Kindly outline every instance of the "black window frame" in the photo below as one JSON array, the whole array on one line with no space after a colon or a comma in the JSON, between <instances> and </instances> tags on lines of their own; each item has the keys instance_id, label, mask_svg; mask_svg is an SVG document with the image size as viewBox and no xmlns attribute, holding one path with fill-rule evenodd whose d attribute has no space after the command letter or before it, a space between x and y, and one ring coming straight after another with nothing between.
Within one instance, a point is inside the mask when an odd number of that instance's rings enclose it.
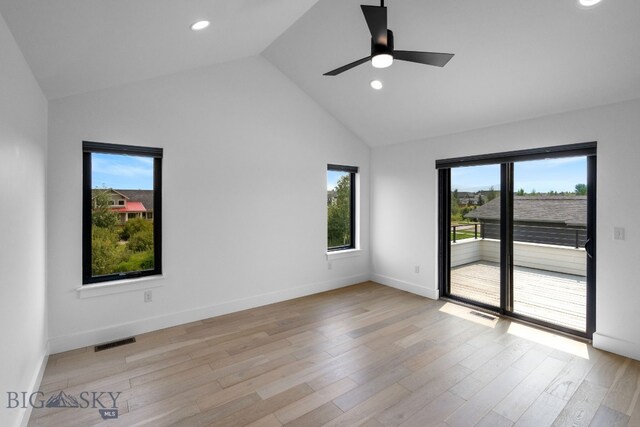
<instances>
[{"instance_id":1,"label":"black window frame","mask_svg":"<svg viewBox=\"0 0 640 427\"><path fill-rule=\"evenodd\" d=\"M82 227L82 284L87 285L110 281L115 281L162 274L162 168L163 148L157 148L87 141L83 141L82 145L83 155L83 193L82 210L83 214ZM98 153L124 155L153 158L153 169L154 173L153 182L154 199L153 204L154 218L153 222L154 228L154 268L150 270L135 271L96 276L92 276L92 248L91 244L92 210L92 153Z\"/></svg>"},{"instance_id":2,"label":"black window frame","mask_svg":"<svg viewBox=\"0 0 640 427\"><path fill-rule=\"evenodd\" d=\"M328 247L328 237L327 240L327 252L333 252L354 249L356 248L356 175L358 172L358 167L354 166L327 164L327 172L330 171L345 172L349 173L350 179L350 230L351 240L349 245L344 245L333 247ZM328 217L327 219L327 232L328 230Z\"/></svg>"}]
</instances>

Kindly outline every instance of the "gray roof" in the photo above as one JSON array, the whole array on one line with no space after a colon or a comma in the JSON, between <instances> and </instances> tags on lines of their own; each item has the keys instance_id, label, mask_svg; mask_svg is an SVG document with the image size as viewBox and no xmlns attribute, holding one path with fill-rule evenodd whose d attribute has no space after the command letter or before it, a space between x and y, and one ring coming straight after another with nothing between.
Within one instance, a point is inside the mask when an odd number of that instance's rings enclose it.
<instances>
[{"instance_id":1,"label":"gray roof","mask_svg":"<svg viewBox=\"0 0 640 427\"><path fill-rule=\"evenodd\" d=\"M153 204L153 190L134 190L114 189L114 191L118 192L126 197L132 202L140 202L143 204L147 211L152 211L154 207Z\"/></svg>"},{"instance_id":2,"label":"gray roof","mask_svg":"<svg viewBox=\"0 0 640 427\"><path fill-rule=\"evenodd\" d=\"M514 196L514 221L529 222L562 223L568 225L586 226L587 204L587 196ZM465 218L481 220L498 220L500 217L500 197L496 197L495 199L477 208L465 215Z\"/></svg>"}]
</instances>

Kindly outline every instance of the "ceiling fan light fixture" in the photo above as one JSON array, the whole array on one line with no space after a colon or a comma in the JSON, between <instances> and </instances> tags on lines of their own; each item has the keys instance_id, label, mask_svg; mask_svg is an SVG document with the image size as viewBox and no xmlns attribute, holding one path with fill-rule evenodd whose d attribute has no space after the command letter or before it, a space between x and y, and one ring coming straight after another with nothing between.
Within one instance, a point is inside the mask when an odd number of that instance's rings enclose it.
<instances>
[{"instance_id":1,"label":"ceiling fan light fixture","mask_svg":"<svg viewBox=\"0 0 640 427\"><path fill-rule=\"evenodd\" d=\"M205 20L201 20L191 24L190 29L194 31L198 31L202 30L206 28L210 25L210 21Z\"/></svg>"},{"instance_id":2,"label":"ceiling fan light fixture","mask_svg":"<svg viewBox=\"0 0 640 427\"><path fill-rule=\"evenodd\" d=\"M579 4L584 7L591 7L596 5L600 3L602 1L600 0L579 0Z\"/></svg>"},{"instance_id":3,"label":"ceiling fan light fixture","mask_svg":"<svg viewBox=\"0 0 640 427\"><path fill-rule=\"evenodd\" d=\"M381 53L383 54L378 54L374 56L371 60L372 66L376 68L386 68L392 65L393 61L393 57L391 54L385 53Z\"/></svg>"}]
</instances>

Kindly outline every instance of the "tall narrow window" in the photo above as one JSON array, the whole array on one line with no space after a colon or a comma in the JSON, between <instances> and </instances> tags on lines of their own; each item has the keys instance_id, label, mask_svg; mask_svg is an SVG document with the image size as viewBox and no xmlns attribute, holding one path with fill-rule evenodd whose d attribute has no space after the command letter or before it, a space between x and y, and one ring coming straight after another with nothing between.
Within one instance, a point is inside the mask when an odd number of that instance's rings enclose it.
<instances>
[{"instance_id":1,"label":"tall narrow window","mask_svg":"<svg viewBox=\"0 0 640 427\"><path fill-rule=\"evenodd\" d=\"M328 250L331 251L349 249L355 248L355 222L356 214L355 210L356 190L356 175L358 171L357 167L350 166L328 165L327 178L327 188Z\"/></svg>"},{"instance_id":2,"label":"tall narrow window","mask_svg":"<svg viewBox=\"0 0 640 427\"><path fill-rule=\"evenodd\" d=\"M83 146L83 284L88 284L144 276L161 274L161 189L162 149L90 142L84 141Z\"/></svg>"}]
</instances>

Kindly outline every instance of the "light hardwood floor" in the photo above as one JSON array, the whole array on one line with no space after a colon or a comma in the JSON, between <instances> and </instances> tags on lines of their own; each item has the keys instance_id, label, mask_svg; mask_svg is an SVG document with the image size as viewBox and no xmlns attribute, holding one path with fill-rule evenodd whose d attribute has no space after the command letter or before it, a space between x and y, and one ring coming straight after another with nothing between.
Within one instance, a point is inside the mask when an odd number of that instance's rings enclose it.
<instances>
[{"instance_id":1,"label":"light hardwood floor","mask_svg":"<svg viewBox=\"0 0 640 427\"><path fill-rule=\"evenodd\" d=\"M491 320L469 314L470 309L442 301L434 301L369 282L346 288L201 321L138 336L136 343L96 353L89 347L50 356L40 390L48 397L61 391L78 398L82 391L122 392L117 401L119 419L102 421L97 409L47 408L33 410L30 425L118 425L311 426L388 426L640 426L640 362L594 349L589 345L502 319ZM111 400L103 398L106 407Z\"/></svg>"}]
</instances>

